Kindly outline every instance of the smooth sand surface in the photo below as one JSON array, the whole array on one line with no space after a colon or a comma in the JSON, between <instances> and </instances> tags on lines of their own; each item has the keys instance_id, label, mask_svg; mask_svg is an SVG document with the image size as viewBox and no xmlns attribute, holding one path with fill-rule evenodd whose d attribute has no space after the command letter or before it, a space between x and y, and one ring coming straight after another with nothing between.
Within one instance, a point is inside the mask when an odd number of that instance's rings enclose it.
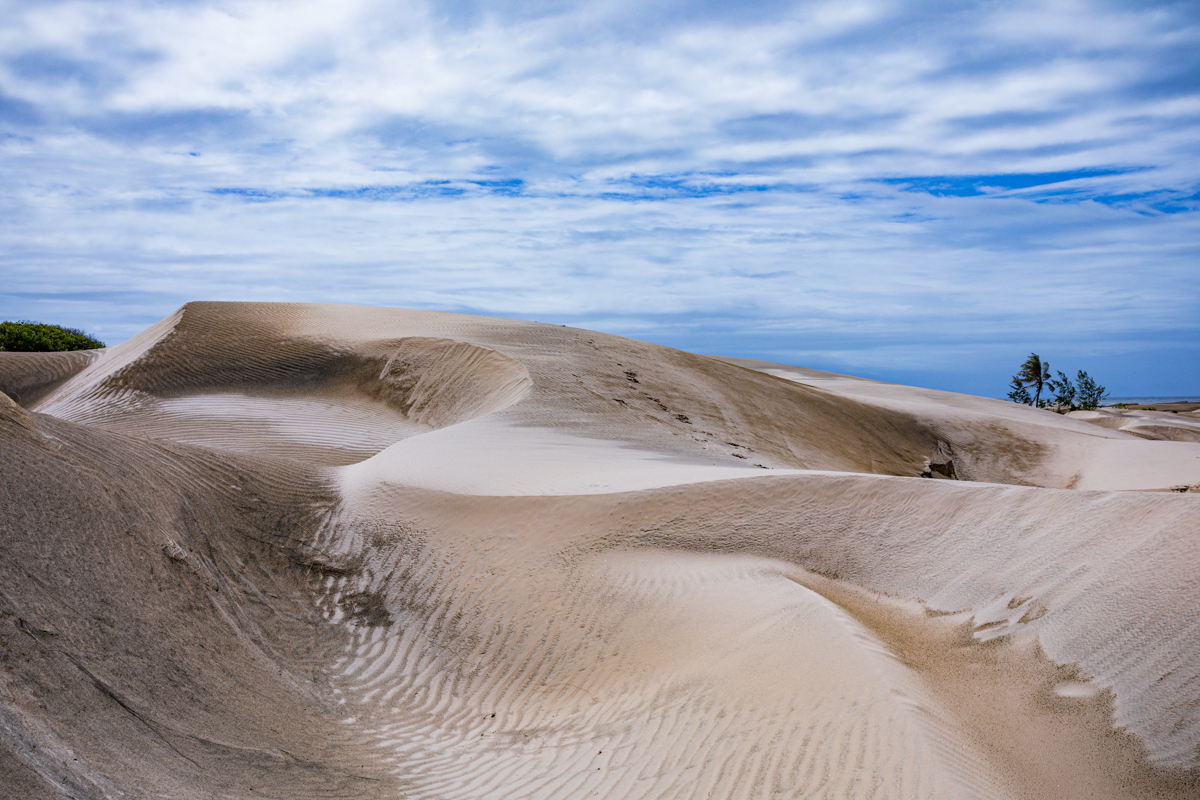
<instances>
[{"instance_id":1,"label":"smooth sand surface","mask_svg":"<svg viewBox=\"0 0 1200 800\"><path fill-rule=\"evenodd\" d=\"M1200 442L1200 413L1193 411L1169 411L1136 409L1120 410L1113 408L1105 408L1092 411L1073 411L1069 416L1109 429L1129 433L1144 439L1196 443Z\"/></svg>"},{"instance_id":2,"label":"smooth sand surface","mask_svg":"<svg viewBox=\"0 0 1200 800\"><path fill-rule=\"evenodd\" d=\"M1188 439L1192 418L1146 411L1061 415L994 400L881 383L785 365L712 358L560 326L428 312L343 306L193 303L125 344L81 356L0 353L0 425L6 465L0 495L0 798L1196 798L1200 789L1200 442Z\"/></svg>"}]
</instances>

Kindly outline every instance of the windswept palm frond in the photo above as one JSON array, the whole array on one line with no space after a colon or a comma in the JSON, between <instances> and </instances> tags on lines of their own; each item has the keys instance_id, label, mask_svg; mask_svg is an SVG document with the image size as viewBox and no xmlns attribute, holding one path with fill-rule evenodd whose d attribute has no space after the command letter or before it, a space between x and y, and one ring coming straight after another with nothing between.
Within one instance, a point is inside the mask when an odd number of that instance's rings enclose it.
<instances>
[{"instance_id":1,"label":"windswept palm frond","mask_svg":"<svg viewBox=\"0 0 1200 800\"><path fill-rule=\"evenodd\" d=\"M1021 382L1024 386L1035 389L1033 404L1038 405L1040 401L1040 395L1044 388L1051 384L1052 380L1048 362L1043 362L1036 353L1031 353L1030 357L1023 363L1014 380Z\"/></svg>"}]
</instances>

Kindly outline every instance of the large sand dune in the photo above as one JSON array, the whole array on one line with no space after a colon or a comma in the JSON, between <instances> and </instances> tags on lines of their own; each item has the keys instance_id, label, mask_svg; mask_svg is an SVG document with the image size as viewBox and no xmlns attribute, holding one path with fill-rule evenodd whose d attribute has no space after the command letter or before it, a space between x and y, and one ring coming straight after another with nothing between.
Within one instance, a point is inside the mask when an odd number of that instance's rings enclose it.
<instances>
[{"instance_id":1,"label":"large sand dune","mask_svg":"<svg viewBox=\"0 0 1200 800\"><path fill-rule=\"evenodd\" d=\"M1200 798L1200 446L1187 433L1131 430L1164 421L1073 418L1004 402L874 382L784 365L713 358L559 326L438 313L338 306L192 303L123 345L85 354L1 354L0 432L5 464L0 490L0 797L22 798Z\"/></svg>"}]
</instances>

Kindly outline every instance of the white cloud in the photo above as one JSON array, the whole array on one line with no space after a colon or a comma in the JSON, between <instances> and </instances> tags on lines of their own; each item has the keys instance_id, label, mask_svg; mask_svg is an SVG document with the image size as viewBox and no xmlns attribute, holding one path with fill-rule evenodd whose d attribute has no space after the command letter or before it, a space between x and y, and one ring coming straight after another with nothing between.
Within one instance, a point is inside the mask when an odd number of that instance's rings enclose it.
<instances>
[{"instance_id":1,"label":"white cloud","mask_svg":"<svg viewBox=\"0 0 1200 800\"><path fill-rule=\"evenodd\" d=\"M118 339L186 300L205 297L373 302L597 323L687 346L720 329L731 349L780 349L781 336L817 337L820 347L787 351L872 368L918 363L932 330L989 354L1045 333L1084 349L1090 337L1177 336L1197 329L1200 25L1187 5L1038 2L944 6L902 3L705 4L562 3L239 2L122 2L0 3L0 243L8 263L0 299L8 316L76 314ZM1006 182L1005 174L1062 172L1047 186Z\"/></svg>"}]
</instances>

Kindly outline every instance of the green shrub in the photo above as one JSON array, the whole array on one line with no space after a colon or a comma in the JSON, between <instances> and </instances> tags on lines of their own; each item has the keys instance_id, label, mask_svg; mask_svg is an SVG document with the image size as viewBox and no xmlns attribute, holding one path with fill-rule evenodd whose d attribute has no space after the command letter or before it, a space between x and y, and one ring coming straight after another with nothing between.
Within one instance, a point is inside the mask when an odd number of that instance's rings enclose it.
<instances>
[{"instance_id":1,"label":"green shrub","mask_svg":"<svg viewBox=\"0 0 1200 800\"><path fill-rule=\"evenodd\" d=\"M57 326L24 321L13 322L5 321L0 323L0 351L45 352L95 349L105 347L104 343L97 340L78 330Z\"/></svg>"},{"instance_id":2,"label":"green shrub","mask_svg":"<svg viewBox=\"0 0 1200 800\"><path fill-rule=\"evenodd\" d=\"M1052 403L1057 406L1060 413L1077 410L1075 404L1077 391L1068 377L1062 372L1058 370L1058 379L1049 382L1050 387L1057 392Z\"/></svg>"},{"instance_id":3,"label":"green shrub","mask_svg":"<svg viewBox=\"0 0 1200 800\"><path fill-rule=\"evenodd\" d=\"M1107 395L1106 388L1098 384L1085 371L1081 370L1077 373L1079 407L1086 410L1093 410L1102 404Z\"/></svg>"},{"instance_id":4,"label":"green shrub","mask_svg":"<svg viewBox=\"0 0 1200 800\"><path fill-rule=\"evenodd\" d=\"M1033 400L1027 389L1016 376L1011 381L1010 387L1012 387L1006 397L1013 402L1028 405L1033 405Z\"/></svg>"}]
</instances>

